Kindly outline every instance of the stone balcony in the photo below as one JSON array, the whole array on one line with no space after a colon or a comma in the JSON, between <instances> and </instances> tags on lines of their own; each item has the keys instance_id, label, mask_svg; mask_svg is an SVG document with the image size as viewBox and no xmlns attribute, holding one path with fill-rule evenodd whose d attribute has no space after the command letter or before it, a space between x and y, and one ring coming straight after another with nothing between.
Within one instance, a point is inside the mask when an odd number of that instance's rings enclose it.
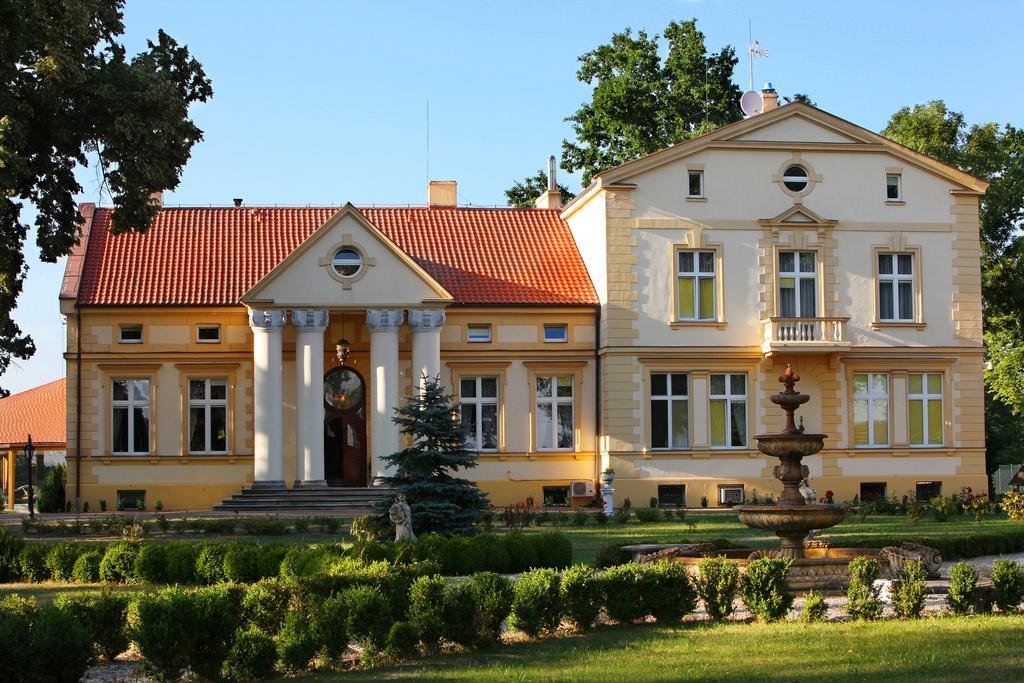
<instances>
[{"instance_id":1,"label":"stone balcony","mask_svg":"<svg viewBox=\"0 0 1024 683\"><path fill-rule=\"evenodd\" d=\"M824 352L849 348L851 344L847 337L847 317L772 317L762 321L762 352L767 355L780 351L801 351Z\"/></svg>"}]
</instances>

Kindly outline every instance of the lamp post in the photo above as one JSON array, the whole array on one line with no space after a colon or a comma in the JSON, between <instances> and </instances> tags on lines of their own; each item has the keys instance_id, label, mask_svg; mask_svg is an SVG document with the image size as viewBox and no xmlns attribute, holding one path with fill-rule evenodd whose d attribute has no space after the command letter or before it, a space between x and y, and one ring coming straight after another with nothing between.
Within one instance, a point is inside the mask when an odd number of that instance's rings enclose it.
<instances>
[{"instance_id":1,"label":"lamp post","mask_svg":"<svg viewBox=\"0 0 1024 683\"><path fill-rule=\"evenodd\" d=\"M32 443L31 434L27 436L25 451L28 461L28 506L30 519L34 519L34 498L33 475L33 459L35 450Z\"/></svg>"}]
</instances>

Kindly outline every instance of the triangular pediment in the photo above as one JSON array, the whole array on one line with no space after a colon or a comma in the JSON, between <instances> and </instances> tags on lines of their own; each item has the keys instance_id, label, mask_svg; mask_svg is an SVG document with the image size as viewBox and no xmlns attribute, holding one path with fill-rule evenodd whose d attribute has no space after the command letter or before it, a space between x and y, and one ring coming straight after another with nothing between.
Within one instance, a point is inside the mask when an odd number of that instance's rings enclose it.
<instances>
[{"instance_id":1,"label":"triangular pediment","mask_svg":"<svg viewBox=\"0 0 1024 683\"><path fill-rule=\"evenodd\" d=\"M346 204L246 293L241 300L248 305L283 307L361 308L371 306L404 306L451 301L453 297L428 273L351 204ZM359 269L349 275L334 267L334 258L340 251L353 252L359 256Z\"/></svg>"},{"instance_id":2,"label":"triangular pediment","mask_svg":"<svg viewBox=\"0 0 1024 683\"><path fill-rule=\"evenodd\" d=\"M801 227L822 226L834 226L838 221L823 218L819 215L802 204L794 204L793 206L774 217L759 220L759 223L766 226L797 226Z\"/></svg>"},{"instance_id":3,"label":"triangular pediment","mask_svg":"<svg viewBox=\"0 0 1024 683\"><path fill-rule=\"evenodd\" d=\"M874 142L862 136L853 135L848 131L843 131L818 120L798 114L765 122L758 126L740 132L723 140L735 140L769 142L799 142L849 144L868 144ZM760 117L753 117L753 121Z\"/></svg>"}]
</instances>

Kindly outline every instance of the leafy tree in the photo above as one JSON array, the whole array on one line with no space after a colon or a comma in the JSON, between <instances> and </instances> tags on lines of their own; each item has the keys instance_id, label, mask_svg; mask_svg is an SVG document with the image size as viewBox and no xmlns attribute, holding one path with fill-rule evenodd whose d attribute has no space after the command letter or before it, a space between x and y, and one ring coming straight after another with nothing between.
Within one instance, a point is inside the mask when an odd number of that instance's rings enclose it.
<instances>
[{"instance_id":1,"label":"leafy tree","mask_svg":"<svg viewBox=\"0 0 1024 683\"><path fill-rule=\"evenodd\" d=\"M809 95L805 93L795 93L791 96L783 96L782 98L783 102L787 104L789 103L798 102L812 106L817 107L817 103L811 99Z\"/></svg>"},{"instance_id":2,"label":"leafy tree","mask_svg":"<svg viewBox=\"0 0 1024 683\"><path fill-rule=\"evenodd\" d=\"M612 36L611 41L581 56L577 79L593 86L592 98L566 119L572 123L576 142L564 140L561 167L570 172L583 170L583 184L588 185L596 173L658 150L741 118L739 89L732 81L733 70L738 61L731 45L711 54L707 52L703 33L696 29L696 19L682 22L671 22L663 33L669 49L663 61L658 52L658 35L650 35L641 30L634 36L630 28Z\"/></svg>"},{"instance_id":3,"label":"leafy tree","mask_svg":"<svg viewBox=\"0 0 1024 683\"><path fill-rule=\"evenodd\" d=\"M516 181L512 187L505 191L508 206L523 208L532 208L535 204L535 200L547 190L548 184L548 175L542 168L535 176L528 177L521 181ZM556 185L562 196L563 202L567 202L574 198L576 194L560 183Z\"/></svg>"},{"instance_id":4,"label":"leafy tree","mask_svg":"<svg viewBox=\"0 0 1024 683\"><path fill-rule=\"evenodd\" d=\"M991 184L980 205L981 254L985 333L985 341L991 366L986 372L986 409L989 468L1018 457L1024 447L1024 286L1024 241L1020 230L1024 215L1024 130L994 123L967 125L961 113L950 111L942 100L903 108L893 115L883 134L903 144L985 179Z\"/></svg>"},{"instance_id":5,"label":"leafy tree","mask_svg":"<svg viewBox=\"0 0 1024 683\"><path fill-rule=\"evenodd\" d=\"M116 232L148 229L157 209L150 201L151 192L175 188L193 145L202 139L202 132L188 117L188 106L212 97L212 87L200 64L161 29L145 51L129 59L118 38L123 34L122 0L8 0L0 5L0 375L14 358L27 359L36 351L32 339L23 333L11 317L27 271L22 248L29 228L20 218L24 201L36 206L36 240L42 261L52 262L67 254L78 239L81 225L73 197L82 190L73 173L94 157L116 207L112 229Z\"/></svg>"},{"instance_id":6,"label":"leafy tree","mask_svg":"<svg viewBox=\"0 0 1024 683\"><path fill-rule=\"evenodd\" d=\"M404 494L412 512L413 528L417 535L433 532L449 535L476 533L476 525L482 518L489 505L488 497L473 482L452 476L457 470L477 467L478 456L465 448L465 434L459 418L459 409L442 387L439 377L425 379L421 391L414 393L405 406L397 409L393 421L411 441L411 445L396 453L382 457L384 461L395 468L395 475L384 478L384 484ZM392 503L392 498L381 505L385 513Z\"/></svg>"}]
</instances>

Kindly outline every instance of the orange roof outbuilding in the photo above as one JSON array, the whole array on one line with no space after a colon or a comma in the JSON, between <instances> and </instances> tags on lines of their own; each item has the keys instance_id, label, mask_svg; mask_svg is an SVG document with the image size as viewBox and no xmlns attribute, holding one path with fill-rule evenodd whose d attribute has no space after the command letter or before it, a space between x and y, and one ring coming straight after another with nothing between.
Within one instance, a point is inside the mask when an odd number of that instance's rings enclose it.
<instances>
[{"instance_id":1,"label":"orange roof outbuilding","mask_svg":"<svg viewBox=\"0 0 1024 683\"><path fill-rule=\"evenodd\" d=\"M91 217L88 237L84 239L84 258L74 263L78 304L85 305L233 305L342 207L231 207L227 208L162 208L147 233L110 234L111 208L96 208ZM405 252L461 304L492 305L595 305L599 301L571 232L556 210L501 208L442 207L374 208L359 208L360 213ZM93 207L83 206L84 217Z\"/></svg>"},{"instance_id":2,"label":"orange roof outbuilding","mask_svg":"<svg viewBox=\"0 0 1024 683\"><path fill-rule=\"evenodd\" d=\"M0 447L22 447L26 443L27 435L31 435L33 443L36 447L61 448L66 447L66 384L64 378L0 399Z\"/></svg>"}]
</instances>

